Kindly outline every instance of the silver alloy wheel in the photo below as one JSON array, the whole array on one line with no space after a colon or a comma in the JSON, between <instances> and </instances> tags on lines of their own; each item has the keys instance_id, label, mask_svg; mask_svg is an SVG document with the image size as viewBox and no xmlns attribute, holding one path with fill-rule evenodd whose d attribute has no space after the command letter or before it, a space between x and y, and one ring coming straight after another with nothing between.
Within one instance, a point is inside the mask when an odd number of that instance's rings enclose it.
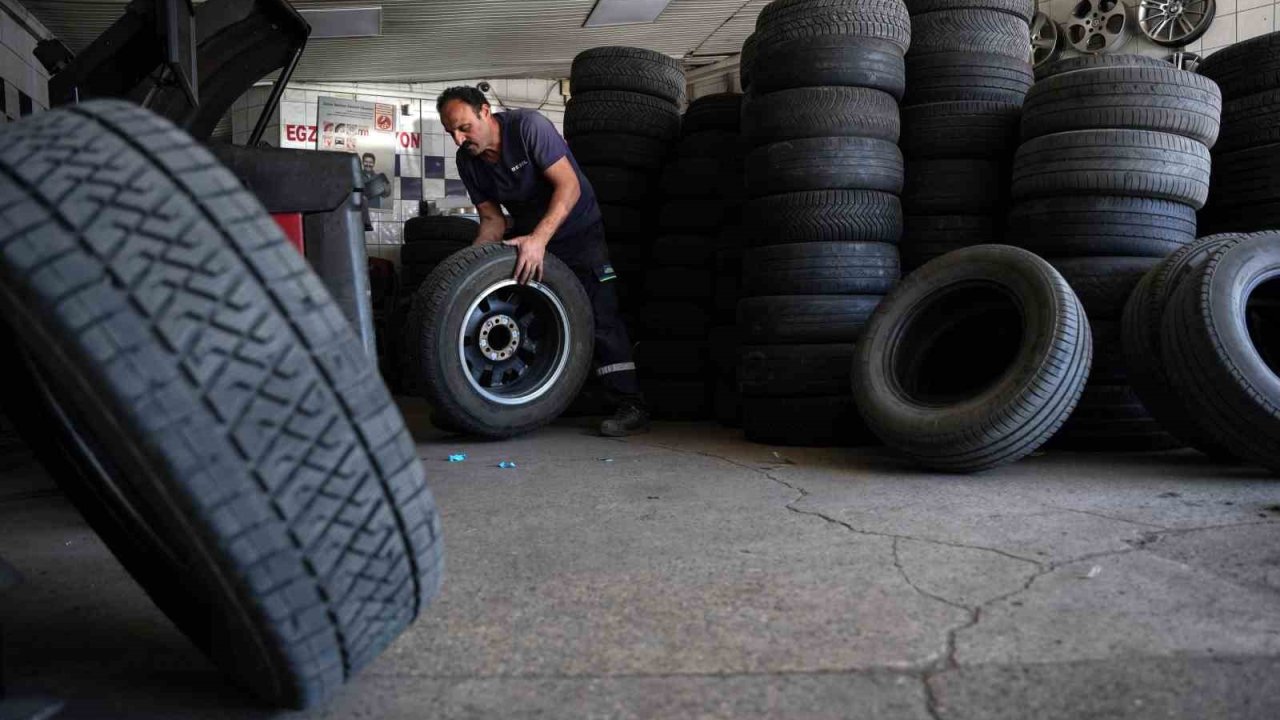
<instances>
[{"instance_id":1,"label":"silver alloy wheel","mask_svg":"<svg viewBox=\"0 0 1280 720\"><path fill-rule=\"evenodd\" d=\"M1167 47L1182 47L1200 38L1207 30L1215 17L1216 7L1216 0L1141 0L1137 10L1138 24L1144 34L1156 44Z\"/></svg>"},{"instance_id":2,"label":"silver alloy wheel","mask_svg":"<svg viewBox=\"0 0 1280 720\"><path fill-rule=\"evenodd\" d=\"M472 388L485 399L501 405L523 405L540 397L550 390L562 376L569 361L569 350L572 339L567 310L559 297L546 285L536 282L520 285L513 279L507 279L487 287L468 308L458 338L458 351L465 375Z\"/></svg>"},{"instance_id":3,"label":"silver alloy wheel","mask_svg":"<svg viewBox=\"0 0 1280 720\"><path fill-rule=\"evenodd\" d=\"M1196 53L1181 51L1177 51L1166 57L1165 60L1176 67L1191 72L1197 72L1199 66L1202 61L1202 57Z\"/></svg>"},{"instance_id":4,"label":"silver alloy wheel","mask_svg":"<svg viewBox=\"0 0 1280 720\"><path fill-rule=\"evenodd\" d=\"M1062 44L1062 34L1057 24L1043 12L1035 12L1030 28L1031 60L1034 68L1039 68L1055 60L1060 53Z\"/></svg>"},{"instance_id":5,"label":"silver alloy wheel","mask_svg":"<svg viewBox=\"0 0 1280 720\"><path fill-rule=\"evenodd\" d=\"M1131 22L1124 4L1121 0L1080 0L1072 9L1066 25L1066 40L1073 48L1081 53L1092 54L1115 52L1126 44L1131 34Z\"/></svg>"}]
</instances>

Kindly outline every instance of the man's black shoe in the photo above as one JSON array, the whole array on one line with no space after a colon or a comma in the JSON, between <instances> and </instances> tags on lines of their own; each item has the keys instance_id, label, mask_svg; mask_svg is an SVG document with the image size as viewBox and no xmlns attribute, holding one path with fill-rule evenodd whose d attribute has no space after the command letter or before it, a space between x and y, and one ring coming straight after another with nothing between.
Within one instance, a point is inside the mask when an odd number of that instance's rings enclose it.
<instances>
[{"instance_id":1,"label":"man's black shoe","mask_svg":"<svg viewBox=\"0 0 1280 720\"><path fill-rule=\"evenodd\" d=\"M646 432L650 429L650 420L648 412L644 408L628 403L620 406L613 416L603 421L600 427L601 435L609 437L621 437Z\"/></svg>"}]
</instances>

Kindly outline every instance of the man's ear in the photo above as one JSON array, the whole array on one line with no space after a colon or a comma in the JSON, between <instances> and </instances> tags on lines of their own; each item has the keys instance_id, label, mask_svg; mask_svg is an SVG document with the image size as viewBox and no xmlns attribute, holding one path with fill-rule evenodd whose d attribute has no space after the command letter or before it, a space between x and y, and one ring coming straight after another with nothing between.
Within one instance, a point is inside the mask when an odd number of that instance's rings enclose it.
<instances>
[{"instance_id":1,"label":"man's ear","mask_svg":"<svg viewBox=\"0 0 1280 720\"><path fill-rule=\"evenodd\" d=\"M481 108L481 113L480 115L481 119L487 120L492 116L491 107L488 103L484 103Z\"/></svg>"}]
</instances>

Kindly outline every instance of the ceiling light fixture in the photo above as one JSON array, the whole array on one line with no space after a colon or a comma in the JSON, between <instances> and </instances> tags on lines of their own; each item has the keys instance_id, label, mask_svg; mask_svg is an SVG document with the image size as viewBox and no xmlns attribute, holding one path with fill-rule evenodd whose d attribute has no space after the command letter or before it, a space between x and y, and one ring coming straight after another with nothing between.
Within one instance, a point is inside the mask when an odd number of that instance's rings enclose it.
<instances>
[{"instance_id":1,"label":"ceiling light fixture","mask_svg":"<svg viewBox=\"0 0 1280 720\"><path fill-rule=\"evenodd\" d=\"M597 27L649 23L653 23L666 8L671 0L598 0L582 27Z\"/></svg>"},{"instance_id":2,"label":"ceiling light fixture","mask_svg":"<svg viewBox=\"0 0 1280 720\"><path fill-rule=\"evenodd\" d=\"M296 11L311 25L310 39L374 37L381 35L382 6L377 6L365 7L310 9Z\"/></svg>"}]
</instances>

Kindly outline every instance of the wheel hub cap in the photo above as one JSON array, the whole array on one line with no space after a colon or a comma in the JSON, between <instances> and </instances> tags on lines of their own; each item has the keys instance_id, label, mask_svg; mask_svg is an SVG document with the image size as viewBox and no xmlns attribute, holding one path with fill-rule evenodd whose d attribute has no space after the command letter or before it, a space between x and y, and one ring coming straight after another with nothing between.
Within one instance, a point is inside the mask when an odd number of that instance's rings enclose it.
<instances>
[{"instance_id":1,"label":"wheel hub cap","mask_svg":"<svg viewBox=\"0 0 1280 720\"><path fill-rule=\"evenodd\" d=\"M478 341L482 354L488 359L494 361L505 361L514 355L520 344L521 333L518 323L507 315L499 314L489 317L481 326Z\"/></svg>"}]
</instances>

